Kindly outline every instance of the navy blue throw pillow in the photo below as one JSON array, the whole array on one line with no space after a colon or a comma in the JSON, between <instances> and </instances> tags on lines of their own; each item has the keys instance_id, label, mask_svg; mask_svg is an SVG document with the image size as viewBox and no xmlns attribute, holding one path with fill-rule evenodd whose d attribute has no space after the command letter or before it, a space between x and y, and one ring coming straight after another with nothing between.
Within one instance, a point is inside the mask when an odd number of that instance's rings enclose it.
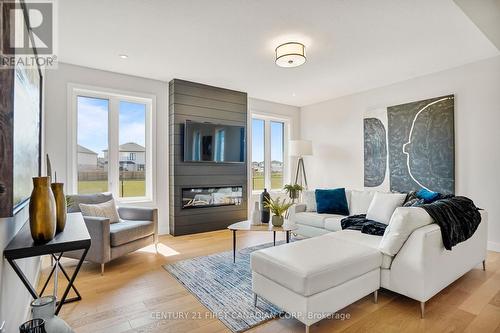
<instances>
[{"instance_id":1,"label":"navy blue throw pillow","mask_svg":"<svg viewBox=\"0 0 500 333\"><path fill-rule=\"evenodd\" d=\"M315 195L317 206L317 213L324 213L344 215L349 215L348 205L344 188L340 188L336 189L318 189L315 191Z\"/></svg>"}]
</instances>

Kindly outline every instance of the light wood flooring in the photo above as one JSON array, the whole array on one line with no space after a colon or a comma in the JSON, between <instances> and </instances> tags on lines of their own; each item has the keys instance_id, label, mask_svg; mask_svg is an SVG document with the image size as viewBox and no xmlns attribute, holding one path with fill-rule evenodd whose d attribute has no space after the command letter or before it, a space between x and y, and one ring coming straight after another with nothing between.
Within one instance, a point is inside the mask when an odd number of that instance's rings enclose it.
<instances>
[{"instance_id":1,"label":"light wood flooring","mask_svg":"<svg viewBox=\"0 0 500 333\"><path fill-rule=\"evenodd\" d=\"M81 301L64 305L60 314L78 333L113 332L230 332L220 321L212 317L211 313L189 292L161 267L165 263L232 249L232 236L228 230L179 237L165 236L160 237L160 254L156 254L153 245L107 264L104 276L100 275L100 265L85 262L75 284L83 297ZM479 266L465 275L427 302L425 319L420 319L418 302L386 290L380 290L378 304L374 304L371 297L365 297L339 312L351 315L349 320L326 319L311 327L311 333L330 332L475 332L483 333L492 332L500 333L500 253L489 252L486 264L487 270L483 271ZM293 319L274 319L254 328L248 332L304 332L304 325ZM263 232L238 232L238 249L272 241L272 234ZM187 313L188 318L154 318L160 313ZM76 261L65 258L64 265L70 272L75 268ZM48 272L49 260L44 260L44 268L40 281L44 280ZM65 280L60 278L59 290L61 295Z\"/></svg>"}]
</instances>

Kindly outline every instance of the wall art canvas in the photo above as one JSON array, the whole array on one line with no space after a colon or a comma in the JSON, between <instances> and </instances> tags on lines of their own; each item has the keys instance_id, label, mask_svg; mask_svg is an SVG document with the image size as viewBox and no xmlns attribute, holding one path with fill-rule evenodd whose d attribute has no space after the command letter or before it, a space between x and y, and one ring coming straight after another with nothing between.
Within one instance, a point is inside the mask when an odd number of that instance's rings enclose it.
<instances>
[{"instance_id":1,"label":"wall art canvas","mask_svg":"<svg viewBox=\"0 0 500 333\"><path fill-rule=\"evenodd\" d=\"M39 176L40 164L40 122L41 124L40 95L41 79L38 68L29 68L19 65L15 68L14 93L14 119L13 123L14 127L13 136L13 200L14 210L29 198L33 187L31 178Z\"/></svg>"},{"instance_id":2,"label":"wall art canvas","mask_svg":"<svg viewBox=\"0 0 500 333\"><path fill-rule=\"evenodd\" d=\"M27 20L17 22L17 15L9 15L5 20L2 45L10 45L7 37L11 38L23 30L23 35L29 39L29 47L24 48L13 48L6 54L16 54L16 64L10 67L9 62L0 64L0 85L1 89L0 100L0 218L13 216L28 204L32 188L32 177L40 176L41 166L41 114L43 78L41 69L35 60L38 56L33 35L28 26ZM28 12L24 1L18 3L24 12L25 18ZM22 58L26 60L17 61Z\"/></svg>"},{"instance_id":3,"label":"wall art canvas","mask_svg":"<svg viewBox=\"0 0 500 333\"><path fill-rule=\"evenodd\" d=\"M365 187L381 190L390 191L406 192L423 188L442 193L455 193L454 140L454 95L439 97L393 106L382 109L368 110L364 117L364 181Z\"/></svg>"}]
</instances>

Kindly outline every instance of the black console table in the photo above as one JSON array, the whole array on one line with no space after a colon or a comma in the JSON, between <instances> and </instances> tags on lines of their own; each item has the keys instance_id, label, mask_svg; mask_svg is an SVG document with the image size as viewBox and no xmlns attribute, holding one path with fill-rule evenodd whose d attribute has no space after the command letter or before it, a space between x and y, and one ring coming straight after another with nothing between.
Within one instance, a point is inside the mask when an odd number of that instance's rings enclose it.
<instances>
[{"instance_id":1,"label":"black console table","mask_svg":"<svg viewBox=\"0 0 500 333\"><path fill-rule=\"evenodd\" d=\"M68 285L65 290L58 304L55 314L58 314L63 304L79 300L81 300L81 296L74 285L74 281L79 271L89 249L91 244L91 239L81 213L69 213L67 219L66 226L63 232L56 235L54 239L44 244L35 244L31 236L29 224L28 221L15 236L4 251L4 256L30 293L34 299L41 297L48 283L55 271L59 268L68 281ZM30 283L15 261L14 260L31 257L42 256L43 255L51 255L55 262L49 275L39 295ZM72 276L70 277L61 264L60 260L64 252L76 250L84 250ZM66 300L70 289L73 289L77 295L76 297Z\"/></svg>"}]
</instances>

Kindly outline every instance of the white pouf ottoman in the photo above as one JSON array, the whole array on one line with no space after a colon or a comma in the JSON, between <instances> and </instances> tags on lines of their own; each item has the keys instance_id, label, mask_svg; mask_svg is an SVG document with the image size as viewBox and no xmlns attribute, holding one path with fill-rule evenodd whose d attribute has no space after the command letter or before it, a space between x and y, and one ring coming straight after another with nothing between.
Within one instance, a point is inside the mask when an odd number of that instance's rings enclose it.
<instances>
[{"instance_id":1,"label":"white pouf ottoman","mask_svg":"<svg viewBox=\"0 0 500 333\"><path fill-rule=\"evenodd\" d=\"M378 250L346 240L331 238L328 234L322 236L257 251L251 254L252 282L252 288L255 295L255 301L257 305L257 297L261 297L276 305L305 324L307 333L311 325L375 291L375 298L380 285L380 267L382 263L382 255Z\"/></svg>"}]
</instances>

